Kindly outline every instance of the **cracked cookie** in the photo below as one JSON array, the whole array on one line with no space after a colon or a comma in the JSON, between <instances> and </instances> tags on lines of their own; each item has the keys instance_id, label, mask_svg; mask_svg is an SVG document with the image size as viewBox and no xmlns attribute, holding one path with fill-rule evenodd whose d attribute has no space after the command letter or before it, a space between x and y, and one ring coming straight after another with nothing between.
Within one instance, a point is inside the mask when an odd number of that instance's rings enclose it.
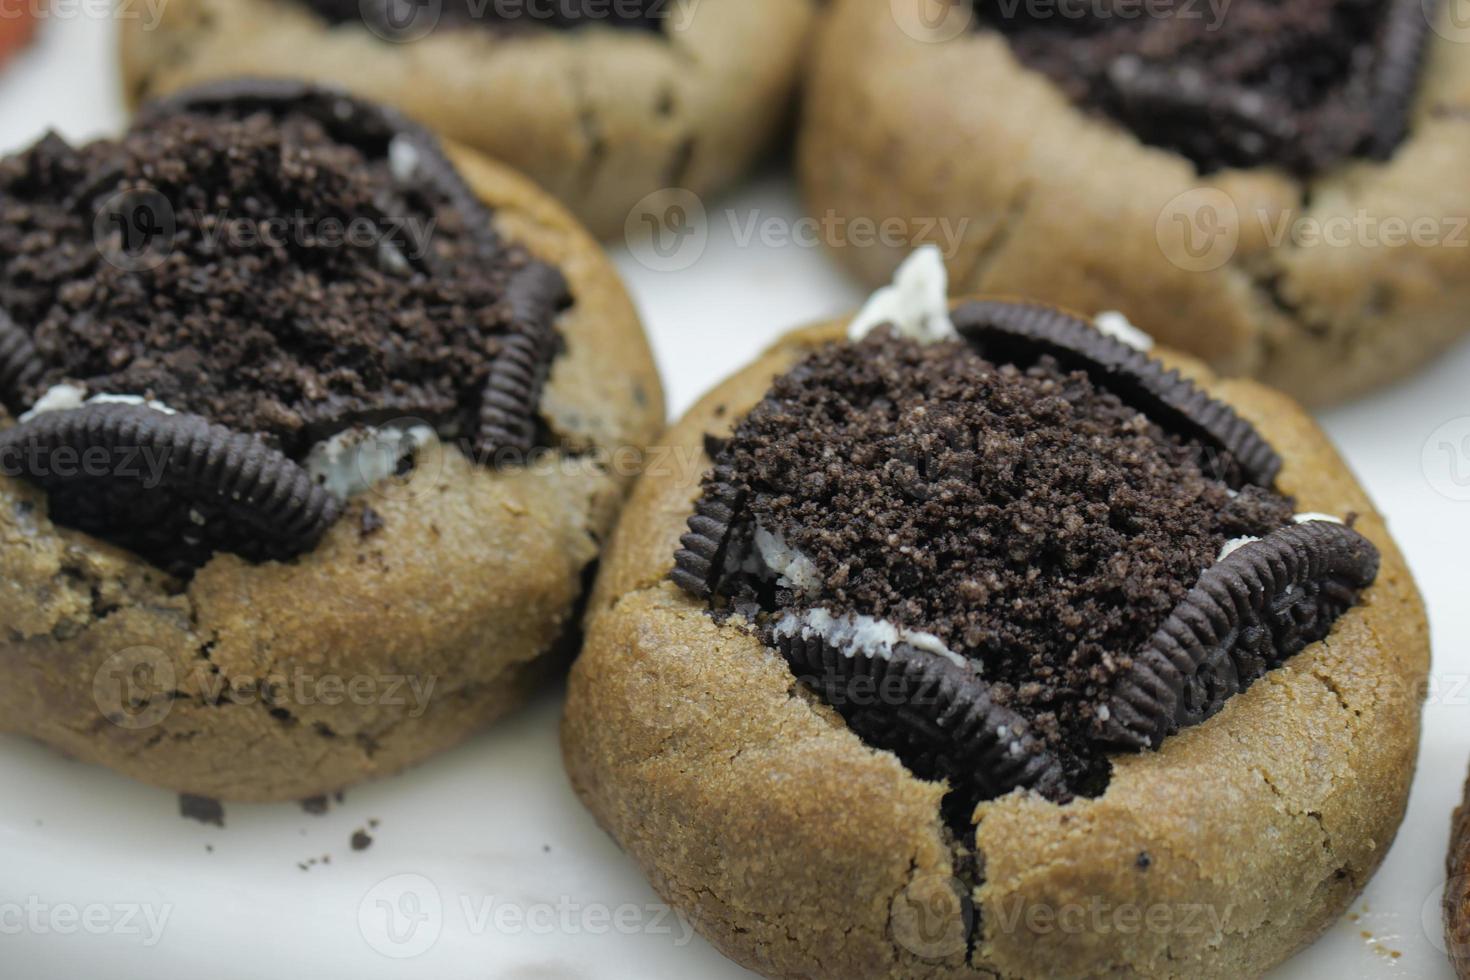
<instances>
[{"instance_id":1,"label":"cracked cookie","mask_svg":"<svg viewBox=\"0 0 1470 980\"><path fill-rule=\"evenodd\" d=\"M637 318L606 257L571 218L527 182L373 104L300 82L221 82L150 105L123 136L75 147L54 134L0 163L0 606L4 726L157 785L216 799L266 800L310 797L397 770L451 745L510 710L563 662L589 575L628 483L611 461L618 450L646 445L662 422L661 392Z\"/></svg>"},{"instance_id":2,"label":"cracked cookie","mask_svg":"<svg viewBox=\"0 0 1470 980\"><path fill-rule=\"evenodd\" d=\"M853 320L795 332L707 396L667 437L674 456L690 462L642 478L602 566L563 724L564 759L578 794L669 900L727 955L769 977L1236 976L1261 974L1329 926L1376 870L1401 820L1417 751L1419 702L1429 654L1421 600L1380 518L1318 429L1294 403L1250 381L1224 381L1184 356L1146 356L1147 338L1112 314L1097 323L1052 309L984 300L945 305L941 260L926 249Z\"/></svg>"},{"instance_id":3,"label":"cracked cookie","mask_svg":"<svg viewBox=\"0 0 1470 980\"><path fill-rule=\"evenodd\" d=\"M1451 828L1450 845L1445 867L1446 881L1442 908L1446 951L1459 978L1470 978L1470 782L1466 782L1465 801L1455 810Z\"/></svg>"},{"instance_id":4,"label":"cracked cookie","mask_svg":"<svg viewBox=\"0 0 1470 980\"><path fill-rule=\"evenodd\" d=\"M1406 0L1299 0L1227 4L986 4L949 0L926 12L922 0L837 0L818 34L805 106L798 162L810 211L828 215L829 240L839 257L872 283L887 279L907 251L923 241L942 245L956 291L1025 295L1093 313L1114 307L1169 346L1199 355L1220 372L1255 376L1315 404L1340 400L1406 375L1461 336L1470 310L1470 197L1452 162L1470 150L1470 67L1446 6ZM944 97L936 93L1005 92L1005 98ZM862 222L890 230L881 236L859 235Z\"/></svg>"},{"instance_id":5,"label":"cracked cookie","mask_svg":"<svg viewBox=\"0 0 1470 980\"><path fill-rule=\"evenodd\" d=\"M626 0L612 4L588 0L437 0L427 3L380 0L176 0L163 9L156 23L138 17L122 26L122 68L126 94L136 102L208 80L233 76L291 77L344 86L363 96L398 107L447 137L525 172L568 206L596 235L606 238L638 230L633 213L648 195L668 189L713 193L747 172L785 125L816 3L812 0Z\"/></svg>"}]
</instances>

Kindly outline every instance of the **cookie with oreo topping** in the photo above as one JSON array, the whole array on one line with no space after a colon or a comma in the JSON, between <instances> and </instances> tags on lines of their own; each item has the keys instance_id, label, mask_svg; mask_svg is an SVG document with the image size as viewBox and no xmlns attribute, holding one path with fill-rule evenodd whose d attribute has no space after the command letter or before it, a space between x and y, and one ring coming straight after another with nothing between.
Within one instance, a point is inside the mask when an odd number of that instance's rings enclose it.
<instances>
[{"instance_id":1,"label":"cookie with oreo topping","mask_svg":"<svg viewBox=\"0 0 1470 980\"><path fill-rule=\"evenodd\" d=\"M190 91L150 107L122 137L74 146L54 134L0 163L0 559L12 588L2 600L9 727L177 791L228 799L293 799L323 793L422 760L511 709L560 663L586 582L627 480L607 460L652 438L662 418L660 389L638 321L608 261L575 222L522 178L439 140L391 110L315 85L236 81ZM119 671L149 680L122 700L105 681ZM331 694L356 677L361 698Z\"/></svg>"},{"instance_id":2,"label":"cookie with oreo topping","mask_svg":"<svg viewBox=\"0 0 1470 980\"><path fill-rule=\"evenodd\" d=\"M748 172L783 131L818 0L434 0L175 0L159 17L126 24L121 31L122 81L129 99L139 102L232 74L302 79L349 88L362 96L396 106L445 136L523 171L565 203L598 237L639 242L658 265L697 222L689 200L717 192Z\"/></svg>"},{"instance_id":3,"label":"cookie with oreo topping","mask_svg":"<svg viewBox=\"0 0 1470 980\"><path fill-rule=\"evenodd\" d=\"M942 246L958 291L1023 296L1094 314L1115 308L1169 345L1199 355L1221 372L1254 376L1312 403L1336 402L1405 375L1463 334L1470 291L1458 227L1470 204L1450 161L1470 148L1461 117L1470 58L1456 42L1449 5L1408 0L1248 0L1217 6L1186 3L1023 3L838 0L819 32L804 112L799 162L808 208L821 215L836 255L876 287L917 243ZM855 230L875 219L889 223L886 236L859 236Z\"/></svg>"},{"instance_id":4,"label":"cookie with oreo topping","mask_svg":"<svg viewBox=\"0 0 1470 980\"><path fill-rule=\"evenodd\" d=\"M1281 396L1249 383L1223 383L1196 362L1165 352L1166 367L1072 313L1028 320L1003 302L962 303L917 315L883 296L854 320L795 332L708 395L666 438L704 466L648 474L636 490L593 597L587 644L573 672L562 742L574 788L660 891L724 952L764 976L1053 976L1121 970L1142 975L1255 975L1284 959L1345 909L1384 855L1406 803L1427 649L1419 599L1379 517L1309 417ZM1161 942L1113 929L1042 933L1023 910L1083 896L1113 907L1155 903L1261 909L1248 922L1227 911L1222 932ZM1280 465L1244 468L1231 455L1265 445ZM1163 737L1127 739L1146 715ZM910 279L895 295L923 294Z\"/></svg>"}]
</instances>

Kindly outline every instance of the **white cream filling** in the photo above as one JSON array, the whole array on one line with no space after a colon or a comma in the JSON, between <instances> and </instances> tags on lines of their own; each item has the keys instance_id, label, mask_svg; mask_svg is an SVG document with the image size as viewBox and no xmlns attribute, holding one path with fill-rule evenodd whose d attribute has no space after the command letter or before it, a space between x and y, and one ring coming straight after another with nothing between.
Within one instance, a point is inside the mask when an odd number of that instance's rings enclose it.
<instances>
[{"instance_id":1,"label":"white cream filling","mask_svg":"<svg viewBox=\"0 0 1470 980\"><path fill-rule=\"evenodd\" d=\"M898 644L906 644L919 650L941 656L961 667L970 667L972 663L948 648L940 638L930 633L905 629L890 622L863 615L845 614L836 617L827 609L819 607L800 613L787 612L778 620L773 632L777 638L786 638L799 635L804 641L815 636L848 658L860 653L876 659L891 660L894 649Z\"/></svg>"},{"instance_id":2,"label":"white cream filling","mask_svg":"<svg viewBox=\"0 0 1470 980\"><path fill-rule=\"evenodd\" d=\"M1217 558L1217 562L1225 560L1229 556L1247 545L1259 542L1262 538L1251 536L1244 536L1228 540L1222 547Z\"/></svg>"},{"instance_id":3,"label":"white cream filling","mask_svg":"<svg viewBox=\"0 0 1470 980\"><path fill-rule=\"evenodd\" d=\"M902 336L924 343L929 343L952 339L958 336L949 314L947 271L939 247L927 244L913 252L896 271L892 285L881 288L872 295L851 323L848 330L849 339L858 342L879 326L889 324Z\"/></svg>"},{"instance_id":4,"label":"white cream filling","mask_svg":"<svg viewBox=\"0 0 1470 980\"><path fill-rule=\"evenodd\" d=\"M390 173L397 181L406 182L415 177L420 161L419 152L408 137L400 135L391 139L388 148L388 158Z\"/></svg>"},{"instance_id":5,"label":"white cream filling","mask_svg":"<svg viewBox=\"0 0 1470 980\"><path fill-rule=\"evenodd\" d=\"M1259 537L1248 536L1231 539L1224 544L1216 561L1222 561L1230 555L1248 545L1263 540ZM1303 512L1295 515L1292 519L1294 524L1298 525L1313 522L1322 522L1343 525L1344 521L1332 515L1313 512Z\"/></svg>"},{"instance_id":6,"label":"white cream filling","mask_svg":"<svg viewBox=\"0 0 1470 980\"><path fill-rule=\"evenodd\" d=\"M1141 352L1150 352L1155 345L1155 341L1149 334L1132 324L1123 313L1115 311L1106 311L1097 314L1093 322L1100 332Z\"/></svg>"},{"instance_id":7,"label":"white cream filling","mask_svg":"<svg viewBox=\"0 0 1470 980\"><path fill-rule=\"evenodd\" d=\"M344 500L365 492L381 481L396 474L401 459L437 441L437 433L425 424L390 424L382 427L361 426L343 431L312 447L303 464L311 478L340 500Z\"/></svg>"},{"instance_id":8,"label":"white cream filling","mask_svg":"<svg viewBox=\"0 0 1470 980\"><path fill-rule=\"evenodd\" d=\"M778 584L805 593L814 593L820 589L822 578L814 563L788 544L779 532L770 532L757 524L754 533L754 542L766 569L778 576Z\"/></svg>"},{"instance_id":9,"label":"white cream filling","mask_svg":"<svg viewBox=\"0 0 1470 980\"><path fill-rule=\"evenodd\" d=\"M150 400L134 395L103 393L88 397L85 387L62 382L48 389L29 410L20 416L19 421L23 423L48 412L72 410L95 404L120 404L144 407L169 415L177 414L175 410L162 402Z\"/></svg>"}]
</instances>

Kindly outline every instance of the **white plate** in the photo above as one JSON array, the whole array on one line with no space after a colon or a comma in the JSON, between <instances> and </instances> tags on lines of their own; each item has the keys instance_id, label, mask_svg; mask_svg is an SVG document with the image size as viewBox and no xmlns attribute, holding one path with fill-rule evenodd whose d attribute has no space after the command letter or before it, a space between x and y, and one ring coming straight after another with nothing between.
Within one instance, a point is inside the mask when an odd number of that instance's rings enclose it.
<instances>
[{"instance_id":1,"label":"white plate","mask_svg":"<svg viewBox=\"0 0 1470 980\"><path fill-rule=\"evenodd\" d=\"M296 806L228 806L223 830L179 818L177 797L69 760L22 738L0 737L0 975L21 980L99 976L114 978L307 976L321 978L433 977L437 980L603 980L749 976L688 932L579 806L562 775L557 743L558 690L494 730L406 775L351 791L328 815L309 816ZM1425 746L1406 824L1385 866L1344 921L1275 974L1282 980L1452 976L1440 949L1437 896L1450 816L1465 774L1470 696L1470 573L1470 502L1457 502L1435 488L1455 489L1442 426L1469 415L1470 348L1463 346L1413 382L1327 415L1324 421L1392 523L1430 603L1436 641L1435 694L1426 714ZM807 238L790 181L772 176L708 206L706 247L688 238L675 264L693 263L677 273L654 271L625 250L617 256L650 326L675 413L789 327L853 308L863 295ZM79 139L121 127L110 25L73 0L70 17L50 23L43 41L0 81L0 151L20 148L50 126ZM368 830L375 843L355 853L348 841L356 829Z\"/></svg>"}]
</instances>

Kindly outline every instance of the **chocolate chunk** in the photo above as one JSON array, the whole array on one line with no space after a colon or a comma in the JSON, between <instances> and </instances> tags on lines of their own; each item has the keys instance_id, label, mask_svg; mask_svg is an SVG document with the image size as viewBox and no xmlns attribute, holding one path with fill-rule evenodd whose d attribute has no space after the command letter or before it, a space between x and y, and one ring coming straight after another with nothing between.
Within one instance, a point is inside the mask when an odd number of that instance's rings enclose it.
<instances>
[{"instance_id":1,"label":"chocolate chunk","mask_svg":"<svg viewBox=\"0 0 1470 980\"><path fill-rule=\"evenodd\" d=\"M1156 747L1173 731L1202 722L1218 712L1227 700L1313 642L1326 637L1338 617L1358 602L1360 592L1376 579L1380 559L1376 548L1363 536L1343 525L1314 521L1272 532L1264 540L1243 546L1203 573L1198 584L1134 657L1131 669L1117 677L1097 727L1097 736L1112 744L1135 748Z\"/></svg>"},{"instance_id":2,"label":"chocolate chunk","mask_svg":"<svg viewBox=\"0 0 1470 980\"><path fill-rule=\"evenodd\" d=\"M1091 323L1047 306L981 300L962 305L951 315L958 332L993 360L1027 366L1043 356L1054 358L1064 369L1085 371L1095 384L1107 389L1168 430L1214 449L1218 454L1214 462L1217 475L1236 488L1246 481L1262 487L1272 486L1281 466L1281 458L1253 427L1222 402L1211 398L1187 379L1120 341L1098 331Z\"/></svg>"},{"instance_id":3,"label":"chocolate chunk","mask_svg":"<svg viewBox=\"0 0 1470 980\"><path fill-rule=\"evenodd\" d=\"M48 490L52 519L135 551L176 575L188 575L217 551L230 552L254 561L285 560L310 549L339 515L338 501L314 483L300 466L253 437L234 432L194 415L170 415L147 407L119 404L98 404L70 410L46 412L0 433L0 465L6 475L26 478Z\"/></svg>"},{"instance_id":4,"label":"chocolate chunk","mask_svg":"<svg viewBox=\"0 0 1470 980\"><path fill-rule=\"evenodd\" d=\"M910 770L923 778L948 780L956 797L950 804L962 811L1016 789L1029 789L1057 802L1070 799L1061 763L1030 730L1025 718L993 702L989 685L974 672L938 655L899 643L887 658L837 649L818 636L802 637L799 633L771 639L788 662L794 674L823 697L867 743L896 753Z\"/></svg>"},{"instance_id":5,"label":"chocolate chunk","mask_svg":"<svg viewBox=\"0 0 1470 980\"><path fill-rule=\"evenodd\" d=\"M688 522L688 532L681 537L681 549L675 553L675 565L669 577L676 585L701 598L709 598L723 574L734 523L742 511L746 492L731 485L732 473L717 466L705 483L703 491Z\"/></svg>"},{"instance_id":6,"label":"chocolate chunk","mask_svg":"<svg viewBox=\"0 0 1470 980\"><path fill-rule=\"evenodd\" d=\"M1043 16L1027 8L975 1L977 27L1000 31L1021 63L1048 76L1078 106L1113 118L1147 143L1173 150L1192 159L1201 171L1276 165L1307 177L1353 156L1387 158L1402 141L1421 74L1421 61L1435 4L1411 0L1242 0L1209 15L1184 2L1157 8L1143 16L1112 3Z\"/></svg>"}]
</instances>

